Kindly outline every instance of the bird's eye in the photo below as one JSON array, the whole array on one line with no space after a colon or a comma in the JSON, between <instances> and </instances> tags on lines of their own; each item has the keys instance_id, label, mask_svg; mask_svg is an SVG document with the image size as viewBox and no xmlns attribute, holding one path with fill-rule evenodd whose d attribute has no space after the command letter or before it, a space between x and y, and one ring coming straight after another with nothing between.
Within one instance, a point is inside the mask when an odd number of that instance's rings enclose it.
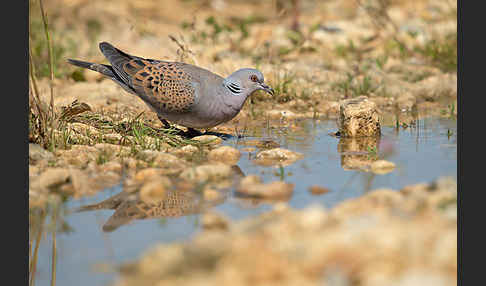
<instances>
[{"instance_id":1,"label":"bird's eye","mask_svg":"<svg viewBox=\"0 0 486 286\"><path fill-rule=\"evenodd\" d=\"M258 81L258 79L256 75L251 75L250 78L251 81L256 82Z\"/></svg>"}]
</instances>

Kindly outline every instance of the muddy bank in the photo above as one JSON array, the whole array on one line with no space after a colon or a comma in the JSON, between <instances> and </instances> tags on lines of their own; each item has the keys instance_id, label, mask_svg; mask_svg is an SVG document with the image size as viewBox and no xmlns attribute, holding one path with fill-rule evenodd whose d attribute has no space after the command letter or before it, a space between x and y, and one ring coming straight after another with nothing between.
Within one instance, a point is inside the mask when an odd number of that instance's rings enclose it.
<instances>
[{"instance_id":1,"label":"muddy bank","mask_svg":"<svg viewBox=\"0 0 486 286\"><path fill-rule=\"evenodd\" d=\"M246 285L250 284L279 285L380 285L455 285L457 277L457 187L454 179L442 178L434 182L411 185L399 190L383 189L375 190L359 198L346 201L329 210L314 205L302 210L292 210L284 203L276 204L271 212L234 223L214 212L203 214L204 230L186 243L160 244L148 249L139 260L121 265L120 278L114 285L124 286L135 285Z\"/></svg>"}]
</instances>

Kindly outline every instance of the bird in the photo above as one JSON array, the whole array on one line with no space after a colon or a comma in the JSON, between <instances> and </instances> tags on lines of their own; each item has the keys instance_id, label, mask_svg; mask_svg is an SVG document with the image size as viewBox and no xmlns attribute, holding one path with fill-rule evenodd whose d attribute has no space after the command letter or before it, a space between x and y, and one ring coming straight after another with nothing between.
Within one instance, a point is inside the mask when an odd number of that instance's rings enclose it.
<instances>
[{"instance_id":1,"label":"bird","mask_svg":"<svg viewBox=\"0 0 486 286\"><path fill-rule=\"evenodd\" d=\"M99 48L110 64L101 64L72 59L67 59L70 64L95 71L111 79L127 92L135 95L142 99L157 116L166 128L170 128L169 121L187 128L190 134L203 134L195 129L203 129L207 130L220 124L230 121L239 113L248 97L258 90L262 90L273 96L275 91L264 82L264 76L259 70L252 68L240 68L225 78L201 67L181 62L175 62L138 57L124 52L107 42L99 42Z\"/></svg>"}]
</instances>

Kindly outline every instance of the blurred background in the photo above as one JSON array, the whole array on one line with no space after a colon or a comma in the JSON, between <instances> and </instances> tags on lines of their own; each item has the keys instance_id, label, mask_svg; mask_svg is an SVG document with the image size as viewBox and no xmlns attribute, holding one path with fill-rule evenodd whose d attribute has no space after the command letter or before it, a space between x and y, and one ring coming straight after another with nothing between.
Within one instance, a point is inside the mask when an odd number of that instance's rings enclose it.
<instances>
[{"instance_id":1,"label":"blurred background","mask_svg":"<svg viewBox=\"0 0 486 286\"><path fill-rule=\"evenodd\" d=\"M364 69L363 64L371 61L386 68L397 61L431 66L446 72L457 70L457 2L448 0L321 0L251 0L247 1L229 0L111 0L97 1L75 0L46 0L44 4L51 33L56 78L83 81L96 80L97 74L76 69L65 63L65 58L77 58L106 62L98 49L99 41L107 41L127 52L149 58L184 61L197 64L225 75L242 66L258 66L267 72L276 68L304 72L306 80L310 80L314 69L332 71L355 71ZM41 78L49 75L47 46L38 1L30 0L30 39L37 76ZM285 63L299 63L295 65L285 66Z\"/></svg>"}]
</instances>

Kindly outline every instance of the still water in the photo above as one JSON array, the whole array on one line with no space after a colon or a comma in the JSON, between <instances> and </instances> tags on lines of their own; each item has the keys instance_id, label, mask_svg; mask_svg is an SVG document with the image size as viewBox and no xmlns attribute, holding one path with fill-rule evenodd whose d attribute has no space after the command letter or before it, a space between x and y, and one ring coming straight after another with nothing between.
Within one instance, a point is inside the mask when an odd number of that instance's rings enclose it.
<instances>
[{"instance_id":1,"label":"still water","mask_svg":"<svg viewBox=\"0 0 486 286\"><path fill-rule=\"evenodd\" d=\"M243 150L256 140L277 143L282 148L303 153L306 157L286 167L267 167L256 165L252 160L258 149L250 152L242 151L242 156L237 165L244 175L255 174L261 176L264 182L268 182L282 179L287 182L295 184L294 192L288 203L292 207L298 209L314 204L329 208L346 199L357 197L377 188L389 188L398 190L407 185L424 182L429 182L441 176L450 176L457 180L457 129L456 121L448 118L425 118L416 120L416 125L405 129L388 126L383 126L380 140L356 141L333 137L328 134L337 131L336 121L332 120L318 122L311 120L301 122L296 129L290 130L284 127L270 128L266 126L248 131L243 138L232 137L224 141L224 144ZM64 204L67 215L63 218L67 232L57 233L57 285L108 285L114 282L116 278L115 266L139 257L157 243L164 242L181 242L189 239L200 230L200 215L196 213L172 218L162 217L134 220L118 227L110 232L103 232L102 227L114 213L114 210L96 210L81 212L72 212L68 211L86 205L98 203L121 192L121 186L115 186L101 192L96 196L77 200L71 199ZM240 219L270 210L271 204L238 197L231 188L222 200L212 208L234 220ZM47 235L40 243L36 277L36 285L50 285L52 246L51 235ZM383 175L363 171L362 167L375 158L384 159L396 164L394 171ZM312 195L308 189L312 184L328 188L330 192L320 195Z\"/></svg>"}]
</instances>

